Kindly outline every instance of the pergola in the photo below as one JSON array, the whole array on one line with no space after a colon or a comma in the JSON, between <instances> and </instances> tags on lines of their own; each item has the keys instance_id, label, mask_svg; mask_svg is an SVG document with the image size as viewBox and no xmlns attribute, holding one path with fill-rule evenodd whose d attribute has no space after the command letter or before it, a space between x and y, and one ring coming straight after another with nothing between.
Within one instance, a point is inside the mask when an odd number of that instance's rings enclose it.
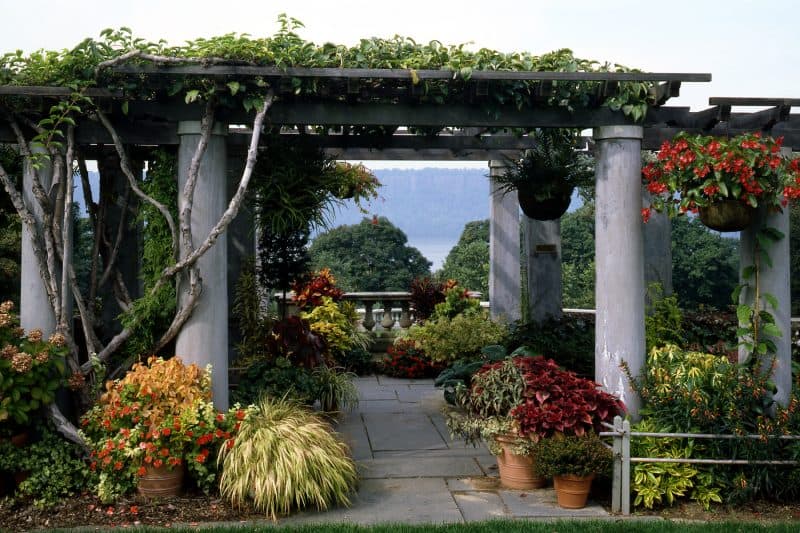
<instances>
[{"instance_id":1,"label":"pergola","mask_svg":"<svg viewBox=\"0 0 800 533\"><path fill-rule=\"evenodd\" d=\"M712 98L708 110L693 112L688 108L664 106L684 82L710 82L711 74L574 72L473 71L467 81L446 70L295 68L231 65L120 65L112 67L115 74L167 82L177 76L204 78L224 84L227 79L259 78L273 88L276 98L266 115L266 124L282 127L281 137L315 143L341 159L488 160L492 177L504 171L506 158L519 156L532 142L525 132L535 128L591 128L596 158L596 379L608 390L618 395L635 415L639 404L619 363L625 362L635 375L644 362L645 279L668 280L670 268L669 222L656 220L643 227L640 212L643 205L640 149L655 149L679 131L728 136L755 130L782 137L787 151L800 150L800 116L789 113L800 99ZM203 106L187 104L182 100L126 101L114 90L92 89L85 91L104 109L133 160L146 160L155 146L177 146L180 184L184 184L199 137ZM214 402L227 407L228 321L228 277L234 249L223 235L198 263L204 283L203 298L177 336L176 352L188 361L215 366ZM200 165L191 229L205 236L229 206L228 174L234 167L232 156L245 154L250 139L252 115L241 108L219 108L215 116L215 127ZM491 199L491 250L490 299L494 316L520 317L519 212L515 194L504 194L493 185ZM525 220L532 312L533 316L560 313L560 232L558 223ZM791 386L788 239L783 240L772 253L774 266L762 274L762 285L782 302L775 314L781 332L775 376L778 401L787 401ZM48 329L46 317L52 314L32 253L23 251L21 319L23 327ZM110 133L94 120L79 120L74 129L76 142L85 157L98 160L111 176L117 154ZM622 82L651 81L654 104L640 122L601 104ZM600 82L592 104L571 110L544 105L559 83ZM512 105L484 105L495 84L519 81L539 81L531 106L520 109ZM0 97L25 97L47 109L50 102L67 97L72 91L56 87L0 86ZM456 84L465 96L460 103L427 103L419 82L427 80ZM758 227L766 223L788 234L788 214L761 213L758 224L742 233L743 244L753 240ZM324 89L317 98L295 97L293 80L316 80ZM16 143L18 139L6 121L0 118L0 143ZM766 110L744 113L731 111L733 106L762 106ZM742 262L749 260L749 246L742 245ZM30 196L29 171L24 186ZM116 179L124 180L116 162ZM49 329L56 327L51 316Z\"/></svg>"}]
</instances>

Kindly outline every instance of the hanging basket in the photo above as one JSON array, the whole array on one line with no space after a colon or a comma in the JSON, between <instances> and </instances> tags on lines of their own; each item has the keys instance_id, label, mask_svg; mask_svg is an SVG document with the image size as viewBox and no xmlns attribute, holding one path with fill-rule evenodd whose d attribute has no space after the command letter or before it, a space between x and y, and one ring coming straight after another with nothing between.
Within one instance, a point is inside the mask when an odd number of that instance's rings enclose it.
<instances>
[{"instance_id":1,"label":"hanging basket","mask_svg":"<svg viewBox=\"0 0 800 533\"><path fill-rule=\"evenodd\" d=\"M535 220L555 220L560 218L567 210L571 202L572 188L568 191L562 191L562 193L543 200L537 200L534 195L530 186L518 186L518 202L524 214L528 217Z\"/></svg>"},{"instance_id":2,"label":"hanging basket","mask_svg":"<svg viewBox=\"0 0 800 533\"><path fill-rule=\"evenodd\" d=\"M151 465L145 465L145 474L138 479L137 491L143 496L151 498L180 496L182 489L184 474L184 464L174 466L171 470L165 465L159 467L155 467Z\"/></svg>"},{"instance_id":3,"label":"hanging basket","mask_svg":"<svg viewBox=\"0 0 800 533\"><path fill-rule=\"evenodd\" d=\"M534 459L530 456L514 454L511 448L513 444L518 438L514 435L504 436L499 435L494 438L502 447L502 453L496 457L501 482L504 487L512 489L523 490L529 490L543 487L546 482L545 478L536 475L534 465Z\"/></svg>"},{"instance_id":4,"label":"hanging basket","mask_svg":"<svg viewBox=\"0 0 800 533\"><path fill-rule=\"evenodd\" d=\"M755 215L755 208L733 199L725 199L711 204L705 207L700 207L699 212L700 218L704 225L717 231L724 232L730 232L741 231L749 227L753 220Z\"/></svg>"},{"instance_id":5,"label":"hanging basket","mask_svg":"<svg viewBox=\"0 0 800 533\"><path fill-rule=\"evenodd\" d=\"M554 476L554 488L556 492L557 500L560 507L570 509L579 509L585 507L588 497L594 475L588 476L563 475L559 476Z\"/></svg>"}]
</instances>

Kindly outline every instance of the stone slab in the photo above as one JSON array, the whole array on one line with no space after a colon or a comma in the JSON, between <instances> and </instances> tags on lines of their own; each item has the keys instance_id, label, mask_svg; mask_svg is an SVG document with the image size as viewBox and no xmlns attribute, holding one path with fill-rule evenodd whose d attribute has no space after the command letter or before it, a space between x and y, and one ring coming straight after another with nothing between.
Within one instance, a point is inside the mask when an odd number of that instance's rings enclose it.
<instances>
[{"instance_id":1,"label":"stone slab","mask_svg":"<svg viewBox=\"0 0 800 533\"><path fill-rule=\"evenodd\" d=\"M558 506L554 489L545 489L520 491L500 490L498 494L514 517L561 517L566 518L589 517L603 517L610 516L603 507L590 500L584 509L564 509Z\"/></svg>"},{"instance_id":2,"label":"stone slab","mask_svg":"<svg viewBox=\"0 0 800 533\"><path fill-rule=\"evenodd\" d=\"M425 450L398 450L374 451L374 458L391 457L469 457L486 461L490 461L494 459L487 450L479 448L474 448L470 447L459 447L443 449Z\"/></svg>"},{"instance_id":3,"label":"stone slab","mask_svg":"<svg viewBox=\"0 0 800 533\"><path fill-rule=\"evenodd\" d=\"M471 457L383 457L358 462L359 473L364 479L387 478L440 478L481 476L482 472L475 459Z\"/></svg>"},{"instance_id":4,"label":"stone slab","mask_svg":"<svg viewBox=\"0 0 800 533\"><path fill-rule=\"evenodd\" d=\"M393 387L385 387L378 385L361 385L358 387L359 391L359 400L397 400L397 396Z\"/></svg>"},{"instance_id":5,"label":"stone slab","mask_svg":"<svg viewBox=\"0 0 800 533\"><path fill-rule=\"evenodd\" d=\"M467 522L487 520L509 518L509 514L502 500L497 493L481 491L472 491L468 492L454 492L453 497L457 504L465 521Z\"/></svg>"},{"instance_id":6,"label":"stone slab","mask_svg":"<svg viewBox=\"0 0 800 533\"><path fill-rule=\"evenodd\" d=\"M445 441L435 428L427 415L416 413L404 413L387 416L375 413L364 413L363 416L373 451L407 450L443 449L448 447Z\"/></svg>"},{"instance_id":7,"label":"stone slab","mask_svg":"<svg viewBox=\"0 0 800 533\"><path fill-rule=\"evenodd\" d=\"M484 475L492 477L498 477L499 475L496 458L493 455L489 454L485 455L476 456L476 460L484 474Z\"/></svg>"},{"instance_id":8,"label":"stone slab","mask_svg":"<svg viewBox=\"0 0 800 533\"><path fill-rule=\"evenodd\" d=\"M479 476L475 477L469 477L449 478L446 480L449 489L453 492L486 491L494 491L503 490L498 477Z\"/></svg>"},{"instance_id":9,"label":"stone slab","mask_svg":"<svg viewBox=\"0 0 800 533\"><path fill-rule=\"evenodd\" d=\"M388 414L412 412L418 412L418 409L415 404L402 404L395 399L390 399L386 400L360 400L357 410L360 414L367 413L377 413Z\"/></svg>"},{"instance_id":10,"label":"stone slab","mask_svg":"<svg viewBox=\"0 0 800 533\"><path fill-rule=\"evenodd\" d=\"M371 459L373 456L369 441L363 421L359 418L338 424L335 429L342 439L350 448L353 459L357 460Z\"/></svg>"},{"instance_id":11,"label":"stone slab","mask_svg":"<svg viewBox=\"0 0 800 533\"><path fill-rule=\"evenodd\" d=\"M423 386L427 386L434 389L434 380L429 378L427 379L409 379L392 377L380 375L376 378L381 385L404 386L414 385Z\"/></svg>"},{"instance_id":12,"label":"stone slab","mask_svg":"<svg viewBox=\"0 0 800 533\"><path fill-rule=\"evenodd\" d=\"M399 402L405 402L414 403L425 402L444 405L443 395L442 391L439 389L423 387L399 387L395 389Z\"/></svg>"},{"instance_id":13,"label":"stone slab","mask_svg":"<svg viewBox=\"0 0 800 533\"><path fill-rule=\"evenodd\" d=\"M361 481L357 494L352 499L352 507L331 509L323 512L304 512L280 520L279 525L326 523L351 523L363 525L386 523L420 524L425 523L462 523L463 518L443 479L366 479Z\"/></svg>"}]
</instances>

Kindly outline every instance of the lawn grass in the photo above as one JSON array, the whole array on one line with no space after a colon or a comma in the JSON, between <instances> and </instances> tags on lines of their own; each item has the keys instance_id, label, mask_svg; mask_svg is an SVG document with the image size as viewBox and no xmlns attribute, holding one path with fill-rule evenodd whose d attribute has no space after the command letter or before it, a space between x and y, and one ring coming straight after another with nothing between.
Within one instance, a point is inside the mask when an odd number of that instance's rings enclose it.
<instances>
[{"instance_id":1,"label":"lawn grass","mask_svg":"<svg viewBox=\"0 0 800 533\"><path fill-rule=\"evenodd\" d=\"M645 533L677 533L682 532L725 533L747 532L782 533L796 533L800 527L800 523L792 522L765 524L744 521L728 522L688 522L660 520L613 519L609 520L559 520L555 521L531 520L500 520L462 524L428 525L390 524L371 526L362 526L347 524L322 524L299 526L285 526L267 524L249 525L240 523L228 526L198 527L172 527L168 529L141 527L128 530L139 533L165 531L185 533L201 531L205 533L241 533L245 531L261 531L266 532L278 530L296 533L505 533L514 532L537 533L594 533L598 532Z\"/></svg>"}]
</instances>

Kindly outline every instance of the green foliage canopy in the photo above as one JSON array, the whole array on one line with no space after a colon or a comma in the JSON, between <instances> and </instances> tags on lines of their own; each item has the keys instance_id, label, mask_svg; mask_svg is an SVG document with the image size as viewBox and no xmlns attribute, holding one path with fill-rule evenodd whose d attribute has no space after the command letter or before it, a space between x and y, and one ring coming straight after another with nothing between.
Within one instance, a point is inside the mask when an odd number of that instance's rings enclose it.
<instances>
[{"instance_id":1,"label":"green foliage canopy","mask_svg":"<svg viewBox=\"0 0 800 533\"><path fill-rule=\"evenodd\" d=\"M473 291L479 291L484 295L484 299L488 298L489 250L489 219L467 222L464 228L458 242L449 252L444 262L442 269L437 273L437 277L442 280L452 279L457 280L460 286Z\"/></svg>"},{"instance_id":2,"label":"green foliage canopy","mask_svg":"<svg viewBox=\"0 0 800 533\"><path fill-rule=\"evenodd\" d=\"M361 39L356 46L330 44L318 45L303 38L296 32L303 24L297 20L282 14L278 20L279 30L270 37L257 38L232 33L220 36L192 40L181 46L169 46L166 41L150 42L134 36L129 28L103 30L99 39L87 38L72 49L57 51L38 51L26 56L20 50L0 56L0 85L41 85L79 87L95 86L108 87L122 91L126 98L149 98L182 94L188 103L216 91L219 85L209 78L177 75L164 85L157 77L124 75L98 67L102 62L120 58L135 65L153 64L153 56L170 56L172 64L189 63L292 67L409 69L423 101L442 103L468 100L474 95L465 85L474 70L585 72L631 72L636 70L619 65L578 58L567 48L539 55L523 52L504 53L484 48L472 52L465 44L445 45L435 40L424 44L407 37ZM619 84L617 92L604 100L597 98L600 81L555 82L546 99L546 105L571 109L602 104L640 120L653 99L649 91L652 83L624 82ZM489 102L525 107L533 105L541 81L512 80L491 84ZM257 104L266 82L256 77L230 77L224 85L229 103L237 102L248 110ZM292 78L289 94L299 96L322 96L327 88L318 79ZM454 71L454 80L422 80L415 72L424 69ZM395 85L407 87L407 80L385 81L381 82L387 89Z\"/></svg>"},{"instance_id":3,"label":"green foliage canopy","mask_svg":"<svg viewBox=\"0 0 800 533\"><path fill-rule=\"evenodd\" d=\"M365 218L358 224L342 226L333 229L316 237L309 249L314 269L330 268L341 288L346 291L407 291L413 279L430 274L430 262L415 248L407 246L407 236L386 218L371 219Z\"/></svg>"}]
</instances>

